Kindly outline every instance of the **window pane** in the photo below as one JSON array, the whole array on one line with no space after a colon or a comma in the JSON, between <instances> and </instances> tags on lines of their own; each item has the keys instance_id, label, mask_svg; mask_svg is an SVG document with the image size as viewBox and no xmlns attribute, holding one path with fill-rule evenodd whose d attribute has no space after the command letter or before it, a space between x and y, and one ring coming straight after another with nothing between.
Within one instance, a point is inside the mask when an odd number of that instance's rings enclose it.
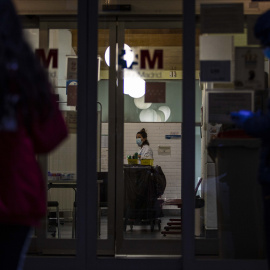
<instances>
[{"instance_id":1,"label":"window pane","mask_svg":"<svg viewBox=\"0 0 270 270\"><path fill-rule=\"evenodd\" d=\"M259 109L264 110L267 97L265 90L265 61L262 51L259 47L259 42L255 39L253 30L258 11L248 9L241 1L237 3L216 4L197 1L197 8L200 18L200 28L197 29L199 44L196 44L196 49L199 53L195 63L200 75L200 86L202 90L201 137L201 175L202 179L201 190L197 194L195 214L195 234L197 255L209 255L224 259L265 259L265 252L263 228L261 186L258 180L258 168L260 145L259 139L250 136L238 125L231 119L231 112L242 110L255 111ZM252 65L249 59L249 55L252 55Z\"/></svg>"}]
</instances>

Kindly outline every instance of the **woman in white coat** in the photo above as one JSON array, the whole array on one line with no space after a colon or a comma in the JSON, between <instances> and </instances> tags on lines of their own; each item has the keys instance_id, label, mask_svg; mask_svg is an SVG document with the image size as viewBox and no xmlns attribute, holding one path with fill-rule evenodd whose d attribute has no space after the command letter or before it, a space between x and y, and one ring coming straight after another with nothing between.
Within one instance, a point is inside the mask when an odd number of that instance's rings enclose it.
<instances>
[{"instance_id":1,"label":"woman in white coat","mask_svg":"<svg viewBox=\"0 0 270 270\"><path fill-rule=\"evenodd\" d=\"M153 159L153 152L151 148L147 139L147 134L144 128L143 127L136 135L136 141L137 145L141 148L138 154L139 159Z\"/></svg>"}]
</instances>

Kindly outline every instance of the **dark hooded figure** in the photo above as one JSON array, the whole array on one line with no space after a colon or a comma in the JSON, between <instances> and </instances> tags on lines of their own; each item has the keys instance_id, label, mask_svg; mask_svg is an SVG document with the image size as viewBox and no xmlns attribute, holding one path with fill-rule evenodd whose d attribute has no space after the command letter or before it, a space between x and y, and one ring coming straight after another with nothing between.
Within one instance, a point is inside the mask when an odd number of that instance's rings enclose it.
<instances>
[{"instance_id":1,"label":"dark hooded figure","mask_svg":"<svg viewBox=\"0 0 270 270\"><path fill-rule=\"evenodd\" d=\"M32 234L34 228L47 213L46 187L41 170L35 155L48 153L67 137L67 129L62 115L59 109L53 94L52 87L48 79L47 73L43 68L24 38L21 24L11 0L0 0L0 129L0 256L0 270L22 270L24 260Z\"/></svg>"},{"instance_id":2,"label":"dark hooded figure","mask_svg":"<svg viewBox=\"0 0 270 270\"><path fill-rule=\"evenodd\" d=\"M245 111L235 112L231 113L232 119L236 125L246 131L246 133L256 138L260 138L262 143L259 170L258 175L258 179L261 185L262 189L264 212L264 222L266 238L266 243L268 266L270 269L270 100L268 100L267 112L265 113L260 112L253 113L249 111ZM260 16L257 20L254 28L254 32L255 36L259 39L265 56L270 59L270 10Z\"/></svg>"}]
</instances>

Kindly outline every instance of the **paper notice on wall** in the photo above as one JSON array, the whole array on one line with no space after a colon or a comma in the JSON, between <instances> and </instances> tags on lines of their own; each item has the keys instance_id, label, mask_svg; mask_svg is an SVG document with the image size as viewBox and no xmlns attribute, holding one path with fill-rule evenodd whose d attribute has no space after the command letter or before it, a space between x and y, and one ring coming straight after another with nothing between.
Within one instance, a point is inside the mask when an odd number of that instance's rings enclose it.
<instances>
[{"instance_id":1,"label":"paper notice on wall","mask_svg":"<svg viewBox=\"0 0 270 270\"><path fill-rule=\"evenodd\" d=\"M77 78L77 58L71 57L70 56L67 60L67 80L76 80Z\"/></svg>"},{"instance_id":2,"label":"paper notice on wall","mask_svg":"<svg viewBox=\"0 0 270 270\"><path fill-rule=\"evenodd\" d=\"M261 48L240 47L236 47L235 50L235 88L240 89L246 89L263 90L265 86L264 62L264 55Z\"/></svg>"},{"instance_id":3,"label":"paper notice on wall","mask_svg":"<svg viewBox=\"0 0 270 270\"><path fill-rule=\"evenodd\" d=\"M204 35L200 37L200 78L201 82L229 82L233 81L233 74L234 76L232 61L233 63L234 47L234 40L233 36L229 35Z\"/></svg>"},{"instance_id":4,"label":"paper notice on wall","mask_svg":"<svg viewBox=\"0 0 270 270\"><path fill-rule=\"evenodd\" d=\"M200 71L201 69L200 78L201 82L230 82L231 80L231 61L227 60L228 61L200 61Z\"/></svg>"},{"instance_id":5,"label":"paper notice on wall","mask_svg":"<svg viewBox=\"0 0 270 270\"><path fill-rule=\"evenodd\" d=\"M244 29L244 22L243 3L237 3L235 4L201 4L201 33L243 33Z\"/></svg>"},{"instance_id":6,"label":"paper notice on wall","mask_svg":"<svg viewBox=\"0 0 270 270\"><path fill-rule=\"evenodd\" d=\"M67 111L66 114L66 123L68 127L69 133L77 133L77 112L75 111Z\"/></svg>"}]
</instances>

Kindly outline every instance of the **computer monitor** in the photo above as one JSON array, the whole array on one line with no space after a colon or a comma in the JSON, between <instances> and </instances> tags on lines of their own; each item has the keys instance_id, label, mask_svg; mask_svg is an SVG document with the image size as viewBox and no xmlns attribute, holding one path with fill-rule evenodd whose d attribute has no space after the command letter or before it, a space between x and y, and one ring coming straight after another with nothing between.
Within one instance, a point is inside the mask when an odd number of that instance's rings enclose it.
<instances>
[{"instance_id":1,"label":"computer monitor","mask_svg":"<svg viewBox=\"0 0 270 270\"><path fill-rule=\"evenodd\" d=\"M206 119L207 123L229 124L233 123L231 119L230 113L234 111L245 110L254 111L254 91L250 90L229 90L206 90L206 109L207 107L206 115Z\"/></svg>"}]
</instances>

